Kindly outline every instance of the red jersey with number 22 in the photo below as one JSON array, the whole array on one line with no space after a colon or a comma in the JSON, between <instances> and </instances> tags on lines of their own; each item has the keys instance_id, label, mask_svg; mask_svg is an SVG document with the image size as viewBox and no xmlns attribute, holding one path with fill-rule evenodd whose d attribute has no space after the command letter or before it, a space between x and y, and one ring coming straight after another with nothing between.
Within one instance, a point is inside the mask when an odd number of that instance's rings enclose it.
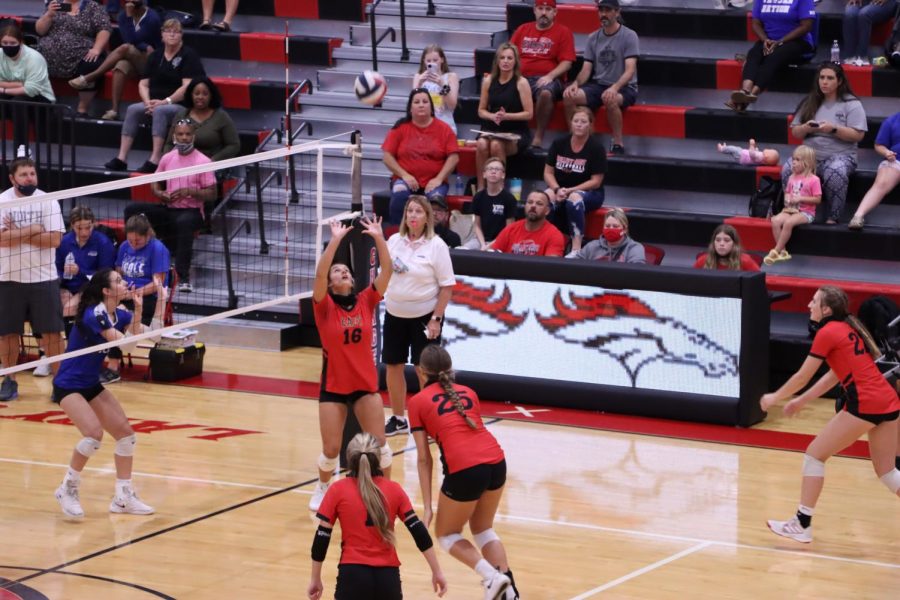
<instances>
[{"instance_id":1,"label":"red jersey with number 22","mask_svg":"<svg viewBox=\"0 0 900 600\"><path fill-rule=\"evenodd\" d=\"M321 388L334 394L348 394L356 391L377 392L377 376L372 349L373 345L373 316L375 308L382 297L374 287L370 286L358 294L355 306L349 311L337 305L328 293L320 302L314 302L314 314L323 349L323 366L321 380Z\"/></svg>"},{"instance_id":2,"label":"red jersey with number 22","mask_svg":"<svg viewBox=\"0 0 900 600\"><path fill-rule=\"evenodd\" d=\"M411 431L422 430L435 439L440 449L445 474L451 474L481 464L495 464L504 459L503 451L494 437L485 427L480 416L480 401L473 390L465 386L452 384L460 397L466 413L477 425L476 429L471 428L453 406L440 384L433 383L418 393L409 401L408 412Z\"/></svg>"},{"instance_id":3,"label":"red jersey with number 22","mask_svg":"<svg viewBox=\"0 0 900 600\"><path fill-rule=\"evenodd\" d=\"M340 564L357 564L380 567L399 567L400 562L395 548L385 541L370 521L358 487L357 478L347 477L332 484L328 489L317 513L316 517L333 525L339 520L341 525L342 549ZM403 519L413 511L410 500L400 485L381 476L372 478L385 497L388 519L392 530L395 518Z\"/></svg>"},{"instance_id":4,"label":"red jersey with number 22","mask_svg":"<svg viewBox=\"0 0 900 600\"><path fill-rule=\"evenodd\" d=\"M896 392L883 376L869 354L861 337L851 326L841 321L829 321L817 332L809 355L825 360L830 368L840 380L843 387L847 388L851 383L855 384L859 405L859 412L866 414L883 414L900 410L900 401Z\"/></svg>"}]
</instances>

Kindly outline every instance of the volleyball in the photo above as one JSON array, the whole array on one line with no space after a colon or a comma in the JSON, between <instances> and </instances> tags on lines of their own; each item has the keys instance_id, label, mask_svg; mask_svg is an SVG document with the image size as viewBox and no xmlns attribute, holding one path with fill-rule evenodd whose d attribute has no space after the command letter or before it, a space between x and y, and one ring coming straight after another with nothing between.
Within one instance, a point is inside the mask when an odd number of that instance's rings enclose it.
<instances>
[{"instance_id":1,"label":"volleyball","mask_svg":"<svg viewBox=\"0 0 900 600\"><path fill-rule=\"evenodd\" d=\"M359 100L366 105L373 106L379 104L387 93L387 83L383 76L376 71L366 70L357 77L355 82L354 89L356 95Z\"/></svg>"}]
</instances>

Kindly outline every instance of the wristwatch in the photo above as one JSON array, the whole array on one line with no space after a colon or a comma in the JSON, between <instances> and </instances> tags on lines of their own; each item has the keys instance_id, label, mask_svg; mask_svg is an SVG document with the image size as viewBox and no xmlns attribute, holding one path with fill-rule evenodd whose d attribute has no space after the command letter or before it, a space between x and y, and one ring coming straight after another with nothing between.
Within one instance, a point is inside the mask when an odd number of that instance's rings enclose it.
<instances>
[{"instance_id":1,"label":"wristwatch","mask_svg":"<svg viewBox=\"0 0 900 600\"><path fill-rule=\"evenodd\" d=\"M443 317L437 315L433 315L431 318L431 320L440 323L443 321Z\"/></svg>"}]
</instances>

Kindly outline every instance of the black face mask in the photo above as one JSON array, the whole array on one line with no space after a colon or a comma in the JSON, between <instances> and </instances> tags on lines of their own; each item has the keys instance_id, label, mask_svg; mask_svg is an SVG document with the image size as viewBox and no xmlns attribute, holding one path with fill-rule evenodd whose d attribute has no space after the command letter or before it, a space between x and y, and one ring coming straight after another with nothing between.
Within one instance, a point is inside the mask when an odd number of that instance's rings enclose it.
<instances>
[{"instance_id":1,"label":"black face mask","mask_svg":"<svg viewBox=\"0 0 900 600\"><path fill-rule=\"evenodd\" d=\"M824 318L817 322L809 319L808 325L808 329L810 336L814 336L823 326L829 322L834 321L840 321L833 316L822 317Z\"/></svg>"},{"instance_id":2,"label":"black face mask","mask_svg":"<svg viewBox=\"0 0 900 600\"><path fill-rule=\"evenodd\" d=\"M37 189L37 185L31 184L26 185L16 185L17 189L22 195L27 196L31 196Z\"/></svg>"},{"instance_id":3,"label":"black face mask","mask_svg":"<svg viewBox=\"0 0 900 600\"><path fill-rule=\"evenodd\" d=\"M357 295L354 291L346 295L341 295L333 293L330 289L328 292L332 299L337 305L346 310L352 310L355 306L357 299Z\"/></svg>"},{"instance_id":4,"label":"black face mask","mask_svg":"<svg viewBox=\"0 0 900 600\"><path fill-rule=\"evenodd\" d=\"M3 46L2 49L5 54L10 58L15 57L19 52L21 47L20 43L12 46Z\"/></svg>"}]
</instances>

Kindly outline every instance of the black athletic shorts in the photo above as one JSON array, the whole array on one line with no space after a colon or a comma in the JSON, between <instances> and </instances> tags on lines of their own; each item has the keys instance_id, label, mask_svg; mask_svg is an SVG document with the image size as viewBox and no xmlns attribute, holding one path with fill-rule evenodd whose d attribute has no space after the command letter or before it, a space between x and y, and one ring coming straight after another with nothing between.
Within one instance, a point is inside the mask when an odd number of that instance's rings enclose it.
<instances>
[{"instance_id":1,"label":"black athletic shorts","mask_svg":"<svg viewBox=\"0 0 900 600\"><path fill-rule=\"evenodd\" d=\"M876 426L884 422L890 422L900 417L900 411L895 411L888 413L879 414L863 413L854 412L848 408L847 412L859 418L876 425Z\"/></svg>"},{"instance_id":2,"label":"black athletic shorts","mask_svg":"<svg viewBox=\"0 0 900 600\"><path fill-rule=\"evenodd\" d=\"M342 403L351 405L364 396L378 393L373 391L369 391L357 390L347 394L334 393L321 389L320 391L319 402L329 402Z\"/></svg>"},{"instance_id":3,"label":"black athletic shorts","mask_svg":"<svg viewBox=\"0 0 900 600\"><path fill-rule=\"evenodd\" d=\"M384 319L381 361L386 364L405 364L409 361L414 365L418 365L422 350L429 344L435 343L440 344L442 338L428 339L425 335L425 330L433 313L428 313L419 317L409 318L396 317L385 310Z\"/></svg>"},{"instance_id":4,"label":"black athletic shorts","mask_svg":"<svg viewBox=\"0 0 900 600\"><path fill-rule=\"evenodd\" d=\"M403 596L401 586L399 567L379 567L357 564L339 564L334 600L401 600Z\"/></svg>"},{"instance_id":5,"label":"black athletic shorts","mask_svg":"<svg viewBox=\"0 0 900 600\"><path fill-rule=\"evenodd\" d=\"M78 394L85 398L86 402L91 402L92 400L103 392L105 388L102 384L98 383L93 386L81 389L70 389L62 388L53 383L52 402L59 404L64 397L73 394Z\"/></svg>"},{"instance_id":6,"label":"black athletic shorts","mask_svg":"<svg viewBox=\"0 0 900 600\"><path fill-rule=\"evenodd\" d=\"M441 492L451 499L460 502L468 502L478 500L485 491L492 491L500 488L505 484L507 467L504 459L497 463L477 465L445 476L441 489Z\"/></svg>"}]
</instances>

